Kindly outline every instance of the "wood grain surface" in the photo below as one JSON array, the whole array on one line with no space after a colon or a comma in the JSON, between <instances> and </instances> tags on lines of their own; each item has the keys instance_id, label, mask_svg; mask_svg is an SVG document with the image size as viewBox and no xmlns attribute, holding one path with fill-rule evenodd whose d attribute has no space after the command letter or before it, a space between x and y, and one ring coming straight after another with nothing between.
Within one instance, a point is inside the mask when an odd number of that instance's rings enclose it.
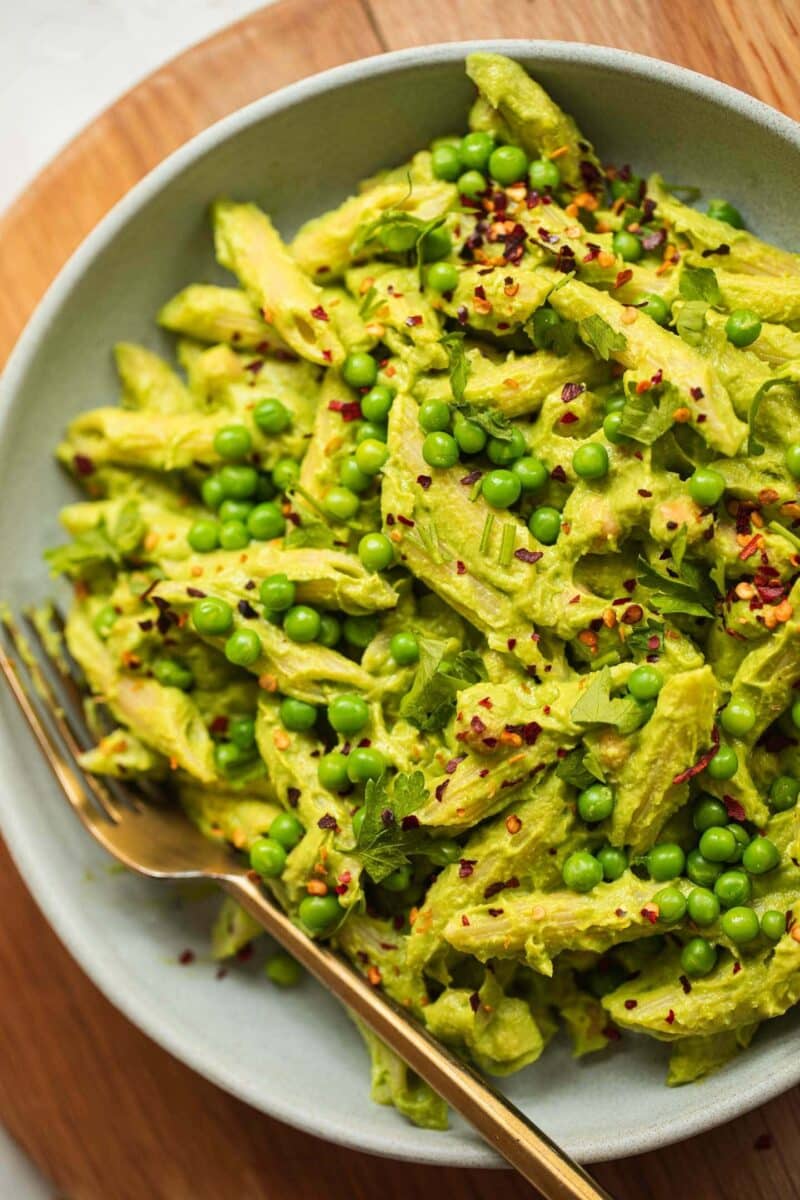
<instances>
[{"instance_id":1,"label":"wood grain surface","mask_svg":"<svg viewBox=\"0 0 800 1200\"><path fill-rule=\"evenodd\" d=\"M75 1200L379 1200L433 1200L444 1192L450 1200L510 1200L533 1195L529 1187L508 1173L448 1170L389 1163L318 1142L263 1116L225 1094L159 1049L110 1006L69 957L44 921L5 852L0 850L0 1119L53 1182L53 1195ZM29 314L69 254L110 207L154 165L200 129L259 96L329 66L392 49L429 42L497 36L569 39L618 46L674 61L736 85L800 119L800 2L794 0L437 0L282 0L188 51L129 92L73 141L0 220L0 364L4 361ZM798 1200L800 1196L800 1100L796 1091L721 1129L664 1151L595 1168L597 1176L619 1200L671 1200L682 1194L696 1200Z\"/></svg>"}]
</instances>

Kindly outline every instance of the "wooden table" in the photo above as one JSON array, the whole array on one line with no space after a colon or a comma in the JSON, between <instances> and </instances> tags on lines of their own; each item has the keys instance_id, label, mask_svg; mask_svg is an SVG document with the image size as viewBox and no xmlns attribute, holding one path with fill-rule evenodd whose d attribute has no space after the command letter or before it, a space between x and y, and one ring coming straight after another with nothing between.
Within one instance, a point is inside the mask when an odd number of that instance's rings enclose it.
<instances>
[{"instance_id":1,"label":"wooden table","mask_svg":"<svg viewBox=\"0 0 800 1200\"><path fill-rule=\"evenodd\" d=\"M449 1170L389 1163L313 1140L252 1110L208 1083L159 1049L108 1004L65 952L39 913L9 859L0 848L0 1119L68 1200L344 1200L431 1200L445 1191L450 1200L511 1200L532 1194L530 1188L508 1173ZM282 0L195 47L132 90L71 143L0 221L0 363L4 360L37 300L75 246L118 198L162 158L209 123L263 94L324 68L382 51L426 42L500 36L568 39L620 46L681 63L747 90L795 117L800 117L800 5L797 0L472 0ZM682 1193L696 1200L796 1200L800 1195L800 1102L796 1091L713 1133L658 1153L596 1168L597 1176L621 1200L662 1200Z\"/></svg>"}]
</instances>

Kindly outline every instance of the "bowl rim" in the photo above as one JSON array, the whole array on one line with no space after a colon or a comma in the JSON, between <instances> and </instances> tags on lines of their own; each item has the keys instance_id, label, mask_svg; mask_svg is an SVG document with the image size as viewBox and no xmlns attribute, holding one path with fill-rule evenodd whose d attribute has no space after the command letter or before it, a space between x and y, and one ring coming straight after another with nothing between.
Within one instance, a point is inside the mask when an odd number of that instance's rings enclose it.
<instances>
[{"instance_id":1,"label":"bowl rim","mask_svg":"<svg viewBox=\"0 0 800 1200\"><path fill-rule=\"evenodd\" d=\"M601 68L662 83L737 113L768 129L800 152L800 123L737 88L685 67L631 51L587 43L518 39L478 39L410 47L355 60L307 77L252 102L217 121L166 157L124 195L75 249L44 294L15 345L0 378L0 440L12 416L12 401L64 301L80 278L135 213L198 158L241 131L288 108L327 91L338 90L365 79L419 66L462 61L469 53L479 50L553 63L566 62ZM265 1097L247 1086L168 1016L164 1018L152 996L133 985L119 969L118 960L92 940L77 909L61 908L51 890L47 866L38 854L35 838L26 829L25 806L13 802L8 788L0 780L0 813L5 840L25 883L51 927L85 973L120 1012L161 1047L228 1092L273 1117L328 1141L380 1156L432 1164L471 1167L498 1167L506 1165L480 1141L465 1148L442 1135L434 1142L423 1139L411 1153L383 1131L354 1131L346 1121L331 1119L324 1110L315 1112L312 1126L304 1109L278 1096ZM755 1108L800 1082L800 1060L787 1055L782 1068L726 1101L702 1109L688 1104L682 1114L656 1127L643 1121L642 1129L619 1137L612 1146L585 1129L574 1132L570 1152L583 1163L619 1158L658 1149L721 1124Z\"/></svg>"}]
</instances>

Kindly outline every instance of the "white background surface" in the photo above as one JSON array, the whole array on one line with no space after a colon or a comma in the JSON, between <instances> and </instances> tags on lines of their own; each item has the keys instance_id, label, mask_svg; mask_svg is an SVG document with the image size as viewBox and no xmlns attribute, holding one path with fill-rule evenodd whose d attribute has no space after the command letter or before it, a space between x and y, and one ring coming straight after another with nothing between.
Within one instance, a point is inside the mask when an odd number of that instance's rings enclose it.
<instances>
[{"instance_id":1,"label":"white background surface","mask_svg":"<svg viewBox=\"0 0 800 1200\"><path fill-rule=\"evenodd\" d=\"M0 0L0 212L65 143L113 100L162 63L222 27L265 5L265 0Z\"/></svg>"},{"instance_id":2,"label":"white background surface","mask_svg":"<svg viewBox=\"0 0 800 1200\"><path fill-rule=\"evenodd\" d=\"M148 73L195 42L265 4L265 0L21 0L0 0L0 211L7 207L40 169L89 121ZM53 1195L46 1183L38 1178L0 1128L0 1195L18 1200L42 1200Z\"/></svg>"}]
</instances>

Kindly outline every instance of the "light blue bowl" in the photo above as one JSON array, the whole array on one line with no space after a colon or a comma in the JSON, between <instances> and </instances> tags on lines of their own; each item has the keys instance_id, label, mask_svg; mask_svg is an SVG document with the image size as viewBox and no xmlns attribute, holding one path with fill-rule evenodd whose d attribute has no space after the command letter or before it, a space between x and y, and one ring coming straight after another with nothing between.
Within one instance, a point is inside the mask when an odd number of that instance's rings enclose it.
<instances>
[{"instance_id":1,"label":"light blue bowl","mask_svg":"<svg viewBox=\"0 0 800 1200\"><path fill-rule=\"evenodd\" d=\"M117 396L109 348L121 338L168 350L152 320L163 301L189 281L222 279L212 255L207 209L218 194L260 201L288 236L300 222L340 201L361 177L406 158L434 136L463 128L472 92L462 60L478 43L442 45L385 55L327 72L255 103L214 126L164 162L122 201L77 251L43 300L7 366L0 394L0 498L1 594L20 604L52 592L40 554L60 538L57 513L71 491L50 457L63 426L73 415ZM345 1014L310 982L288 1000L252 970L234 970L221 982L208 960L181 969L175 961L184 946L206 946L208 908L181 900L175 890L114 873L67 810L5 695L0 700L0 813L11 852L48 920L93 980L118 1007L159 1043L209 1078L256 1107L319 1136L389 1157L463 1166L498 1165L496 1157L458 1120L447 1134L416 1130L391 1110L370 1104L365 1052ZM563 43L511 41L480 45L519 59L579 122L607 161L633 163L639 172L658 167L669 182L702 185L707 196L725 196L745 212L751 228L797 250L796 183L800 175L800 126L738 91L677 67L621 51ZM616 1050L575 1064L560 1041L534 1066L508 1081L508 1094L574 1156L589 1161L639 1153L697 1133L772 1098L800 1080L800 1013L765 1026L751 1051L705 1082L676 1091L664 1087L665 1051L648 1040L626 1036Z\"/></svg>"}]
</instances>

